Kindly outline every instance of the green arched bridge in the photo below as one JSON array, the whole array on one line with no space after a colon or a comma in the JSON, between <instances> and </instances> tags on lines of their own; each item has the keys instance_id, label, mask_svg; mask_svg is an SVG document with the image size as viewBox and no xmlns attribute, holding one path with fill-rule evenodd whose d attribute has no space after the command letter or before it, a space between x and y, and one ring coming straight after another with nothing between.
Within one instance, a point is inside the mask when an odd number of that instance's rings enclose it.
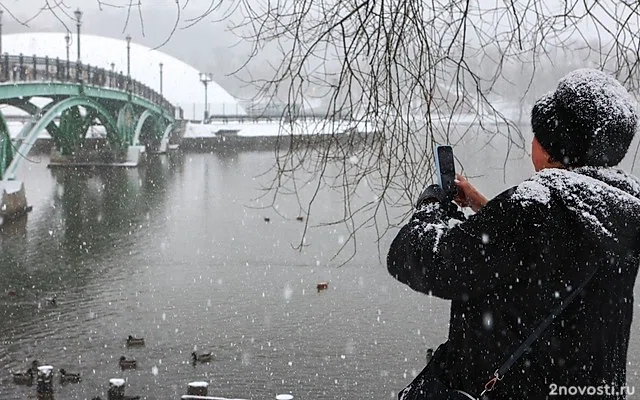
<instances>
[{"instance_id":1,"label":"green arched bridge","mask_svg":"<svg viewBox=\"0 0 640 400\"><path fill-rule=\"evenodd\" d=\"M21 160L29 153L39 134L45 130L50 134L59 155L72 157L82 147L90 126L99 125L104 127L108 146L115 161L125 155L130 146L159 146L166 143L175 122L175 107L160 94L130 77L112 71L83 64L45 57L31 57L5 55L0 56L0 104L16 107L28 113L31 117L16 137L12 140L5 117L0 111L0 181L14 180ZM35 98L49 100L33 102Z\"/></svg>"}]
</instances>

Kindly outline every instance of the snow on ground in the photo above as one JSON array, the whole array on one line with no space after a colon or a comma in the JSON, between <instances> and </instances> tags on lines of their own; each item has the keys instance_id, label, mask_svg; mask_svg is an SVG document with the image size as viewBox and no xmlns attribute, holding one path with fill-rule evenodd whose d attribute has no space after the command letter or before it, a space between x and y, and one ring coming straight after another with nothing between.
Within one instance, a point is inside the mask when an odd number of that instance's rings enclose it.
<instances>
[{"instance_id":1,"label":"snow on ground","mask_svg":"<svg viewBox=\"0 0 640 400\"><path fill-rule=\"evenodd\" d=\"M372 125L361 122L356 122L345 120L336 121L320 120L304 120L294 123L293 125L285 122L281 123L277 121L231 121L227 122L219 121L214 121L208 124L196 123L188 123L186 127L184 138L214 137L228 135L235 135L245 137L258 137L297 135L307 135L354 132L365 133L372 133L374 130Z\"/></svg>"},{"instance_id":2,"label":"snow on ground","mask_svg":"<svg viewBox=\"0 0 640 400\"><path fill-rule=\"evenodd\" d=\"M113 386L117 387L121 387L125 385L125 380L123 379L118 378L114 378L109 380L109 383Z\"/></svg>"},{"instance_id":3,"label":"snow on ground","mask_svg":"<svg viewBox=\"0 0 640 400\"><path fill-rule=\"evenodd\" d=\"M19 181L14 181L8 180L4 181L0 181L0 196L1 198L2 192L4 192L8 194L12 194L17 193L21 191L23 186L23 183Z\"/></svg>"},{"instance_id":4,"label":"snow on ground","mask_svg":"<svg viewBox=\"0 0 640 400\"><path fill-rule=\"evenodd\" d=\"M188 386L193 387L208 387L208 383L203 381L199 381L195 382L190 382L188 385Z\"/></svg>"},{"instance_id":5,"label":"snow on ground","mask_svg":"<svg viewBox=\"0 0 640 400\"><path fill-rule=\"evenodd\" d=\"M294 134L298 135L309 134L329 134L333 132L341 133L351 131L362 133L373 133L373 127L366 124L348 121L341 121L331 122L319 120L313 121L309 120L292 126L285 123L281 124L275 121L241 122L214 122L209 124L193 123L187 123L184 138L215 137L225 135L235 135L245 137L263 137ZM8 121L8 126L11 137L16 138L25 124L17 121ZM90 127L88 138L105 137L105 129L101 126ZM37 137L45 140L51 137L45 129Z\"/></svg>"},{"instance_id":6,"label":"snow on ground","mask_svg":"<svg viewBox=\"0 0 640 400\"><path fill-rule=\"evenodd\" d=\"M53 367L48 365L44 365L46 366L40 366L37 368L39 372L46 376L50 376L53 371Z\"/></svg>"},{"instance_id":7,"label":"snow on ground","mask_svg":"<svg viewBox=\"0 0 640 400\"><path fill-rule=\"evenodd\" d=\"M319 119L300 120L292 124L275 120L255 120L248 119L243 121L231 119L227 121L215 120L208 124L204 124L196 122L188 122L185 129L184 138L211 138L221 136L259 137L287 136L292 134L297 135L311 135L352 132L365 133L371 133L375 131L373 123L359 122L347 120L332 121ZM487 123L493 120L474 115L454 115L451 122L455 124L478 124L482 120ZM11 120L7 122L10 134L14 138L18 135L24 124L23 122ZM105 137L105 129L101 126L94 126L89 129L88 138ZM444 116L439 119L434 117L432 122L441 121L447 122L450 116ZM51 138L45 129L38 136L38 138Z\"/></svg>"}]
</instances>

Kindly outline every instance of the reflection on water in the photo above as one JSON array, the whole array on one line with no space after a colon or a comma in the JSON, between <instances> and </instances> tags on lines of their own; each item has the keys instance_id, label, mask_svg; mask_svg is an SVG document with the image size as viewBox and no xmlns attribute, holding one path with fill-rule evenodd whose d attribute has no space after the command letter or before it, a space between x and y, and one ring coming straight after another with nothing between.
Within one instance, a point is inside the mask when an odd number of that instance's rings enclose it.
<instances>
[{"instance_id":1,"label":"reflection on water","mask_svg":"<svg viewBox=\"0 0 640 400\"><path fill-rule=\"evenodd\" d=\"M209 395L270 400L278 393L292 393L297 399L392 398L424 366L426 349L443 341L447 334L448 302L414 293L388 276L377 250L387 248L389 242L376 243L374 231L360 237L357 255L346 267L331 259L348 233L338 226L311 227L301 251L294 250L305 224L296 220L299 210L296 198L283 197L272 210L265 199L260 199L258 175L273 163L272 152L238 152L223 154L177 154L153 157L139 169L81 170L47 170L45 162L30 166L24 176L28 198L34 209L30 216L0 229L0 398L34 398L35 387L14 385L8 370L25 370L33 360L54 366L54 395L56 399L89 399L98 395L105 399L109 378L125 378L127 394L153 399L177 398L186 393L188 381L209 381ZM343 211L338 193L322 191L316 211L324 221L340 216ZM498 167L503 160L477 151L466 155L469 170ZM636 379L639 343L635 333L630 344L630 383ZM81 383L59 385L59 368L83 374ZM191 364L191 352L214 352L212 362ZM510 183L531 173L530 166L509 169ZM121 371L118 361L121 356L137 360L138 369ZM126 348L127 335L145 337L145 347ZM501 178L481 181L494 192L507 186ZM317 282L328 281L328 289L317 291Z\"/></svg>"},{"instance_id":2,"label":"reflection on water","mask_svg":"<svg viewBox=\"0 0 640 400\"><path fill-rule=\"evenodd\" d=\"M5 238L9 238L22 236L26 235L27 220L26 216L18 219L8 221L1 225L0 226L0 237Z\"/></svg>"}]
</instances>

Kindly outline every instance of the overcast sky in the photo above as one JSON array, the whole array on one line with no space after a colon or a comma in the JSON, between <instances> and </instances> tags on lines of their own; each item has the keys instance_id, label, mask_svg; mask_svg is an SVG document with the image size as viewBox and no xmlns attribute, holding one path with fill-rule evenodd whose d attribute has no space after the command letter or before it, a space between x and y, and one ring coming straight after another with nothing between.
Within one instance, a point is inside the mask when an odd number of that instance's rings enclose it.
<instances>
[{"instance_id":1,"label":"overcast sky","mask_svg":"<svg viewBox=\"0 0 640 400\"><path fill-rule=\"evenodd\" d=\"M3 30L5 34L23 32L64 32L67 28L75 35L76 27L73 12L79 7L83 11L81 32L122 39L128 34L132 35L133 41L152 48L159 46L169 39L159 50L178 58L200 70L213 73L216 81L233 94L241 96L252 90L248 88L238 79L230 76L246 59L249 53L249 44L239 40L229 29L233 22L228 18L222 19L225 10L218 9L194 25L193 19L206 13L211 4L211 0L180 0L181 7L179 11L174 0L156 0L142 1L142 7L128 8L129 0L65 0L2 0L0 4L4 9L3 21ZM51 10L46 9L47 4L59 4L61 5ZM241 73L239 77L247 77L247 73ZM177 20L178 28L172 33ZM105 4L111 4L119 7L108 6Z\"/></svg>"},{"instance_id":2,"label":"overcast sky","mask_svg":"<svg viewBox=\"0 0 640 400\"><path fill-rule=\"evenodd\" d=\"M0 7L4 8L3 31L9 33L34 31L63 32L68 29L75 35L76 28L73 13L79 6L83 12L82 21L82 32L97 35L123 39L129 33L135 42L153 48L162 45L159 50L178 58L199 70L213 73L215 80L232 94L244 98L250 97L256 90L241 81L250 79L249 71L254 78L271 78L271 72L264 61L268 60L275 64L281 63L282 56L276 52L263 52L258 55L259 62L251 64L249 68L231 76L248 59L251 45L245 40L241 40L229 30L241 17L237 11L232 16L235 20L229 19L229 10L224 8L211 9L212 4L223 3L226 8L239 2L232 0L0 0ZM628 12L628 6L623 7L615 0L601 0L598 4L602 9L591 10L601 15L601 22L606 23L609 13L615 14ZM541 0L536 3L553 15L554 7L561 7L562 3L555 0ZM494 20L483 21L482 16L479 23L483 31L493 24L493 29L498 29ZM638 15L630 19L619 17L629 26L638 27ZM579 40L590 31L587 26L580 34L570 30L572 36ZM248 4L263 3L267 0L260 1L245 0ZM200 21L193 20L208 12L212 12ZM528 12L527 16L533 18L535 12ZM132 3L142 6L128 6ZM581 15L581 10L573 11ZM173 33L176 22L177 28Z\"/></svg>"}]
</instances>

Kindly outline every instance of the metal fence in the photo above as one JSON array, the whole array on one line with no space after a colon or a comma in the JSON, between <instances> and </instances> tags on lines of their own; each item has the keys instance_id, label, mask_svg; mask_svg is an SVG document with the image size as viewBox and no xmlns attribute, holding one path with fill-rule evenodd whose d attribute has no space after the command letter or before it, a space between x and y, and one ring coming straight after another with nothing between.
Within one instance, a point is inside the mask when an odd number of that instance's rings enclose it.
<instances>
[{"instance_id":1,"label":"metal fence","mask_svg":"<svg viewBox=\"0 0 640 400\"><path fill-rule=\"evenodd\" d=\"M211 102L207 103L206 108L204 102L176 103L175 105L182 119L184 119L195 122L202 122L206 118L205 122L220 121L269 121L293 119L351 119L352 115L348 112L336 113L329 113L325 110L301 110L296 107L291 107L285 104L278 108L274 107L267 108L260 104L239 101L234 103L225 103Z\"/></svg>"}]
</instances>

